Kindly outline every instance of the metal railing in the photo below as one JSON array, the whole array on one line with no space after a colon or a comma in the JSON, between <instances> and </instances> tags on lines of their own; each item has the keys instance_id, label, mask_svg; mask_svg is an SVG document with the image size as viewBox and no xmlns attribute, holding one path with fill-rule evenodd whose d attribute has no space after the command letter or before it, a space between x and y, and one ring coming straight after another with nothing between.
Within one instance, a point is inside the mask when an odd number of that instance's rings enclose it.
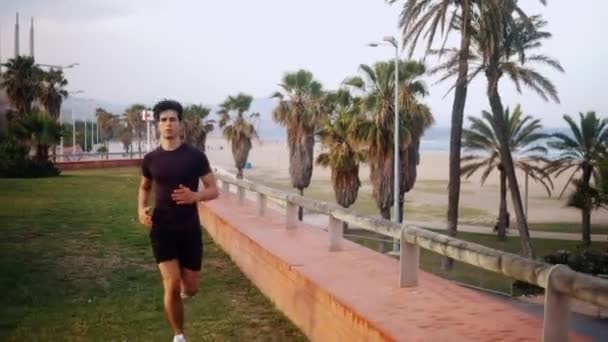
<instances>
[{"instance_id":1,"label":"metal railing","mask_svg":"<svg viewBox=\"0 0 608 342\"><path fill-rule=\"evenodd\" d=\"M328 215L329 251L340 251L344 237L342 222L391 238L399 239L401 245L399 260L400 266L399 283L400 287L412 287L418 285L418 271L420 267L420 247L479 268L544 288L545 294L543 333L543 341L566 341L568 337L568 318L570 310L569 301L571 297L585 302L603 307L608 307L608 280L576 272L564 265L553 265L487 247L409 225L402 225L380 218L363 215L335 204L312 199L275 189L253 182L237 178L232 174L216 167L215 175L222 183L222 192L229 193L231 185L236 187L239 203L244 204L246 190L257 194L257 211L262 217L265 213L268 199L285 204L286 218L286 229L295 229L297 225L297 207Z\"/></svg>"}]
</instances>

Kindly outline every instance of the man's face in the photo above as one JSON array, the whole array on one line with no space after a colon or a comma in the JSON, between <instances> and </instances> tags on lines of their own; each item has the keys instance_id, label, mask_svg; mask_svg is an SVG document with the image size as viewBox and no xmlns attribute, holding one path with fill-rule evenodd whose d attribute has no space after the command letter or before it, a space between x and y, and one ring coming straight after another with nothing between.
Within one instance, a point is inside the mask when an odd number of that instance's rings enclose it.
<instances>
[{"instance_id":1,"label":"man's face","mask_svg":"<svg viewBox=\"0 0 608 342\"><path fill-rule=\"evenodd\" d=\"M176 111L171 110L167 110L159 113L159 121L158 125L161 137L170 140L174 139L179 136L179 124L178 115Z\"/></svg>"}]
</instances>

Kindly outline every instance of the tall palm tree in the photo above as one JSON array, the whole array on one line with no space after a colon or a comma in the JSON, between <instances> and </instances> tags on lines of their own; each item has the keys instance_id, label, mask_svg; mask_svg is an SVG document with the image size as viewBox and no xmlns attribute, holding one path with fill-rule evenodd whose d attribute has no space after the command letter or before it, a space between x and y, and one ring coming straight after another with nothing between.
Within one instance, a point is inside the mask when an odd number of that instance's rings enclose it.
<instances>
[{"instance_id":1,"label":"tall palm tree","mask_svg":"<svg viewBox=\"0 0 608 342\"><path fill-rule=\"evenodd\" d=\"M417 101L412 102L408 99L413 98L407 89L402 94L401 104L406 112L404 116L404 124L406 128L410 133L411 139L410 143L406 146L401 146L400 156L401 168L402 171L400 180L399 213L399 217L403 220L403 214L405 198L405 194L414 188L417 178L417 169L420 159L420 143L424 133L434 122L434 118L428 106ZM420 95L426 94L426 91L421 91ZM402 72L401 75L407 75Z\"/></svg>"},{"instance_id":2,"label":"tall palm tree","mask_svg":"<svg viewBox=\"0 0 608 342\"><path fill-rule=\"evenodd\" d=\"M11 103L16 112L22 117L31 112L32 104L36 98L41 92L42 70L36 66L33 58L26 56L19 56L10 60L3 65L6 69L3 75L0 87L4 88Z\"/></svg>"},{"instance_id":3,"label":"tall palm tree","mask_svg":"<svg viewBox=\"0 0 608 342\"><path fill-rule=\"evenodd\" d=\"M351 77L345 80L345 84L363 93L362 105L365 116L357 125L355 134L359 142L365 145L369 153L368 161L370 165L370 176L373 188L373 196L383 218L390 219L390 209L393 205L394 183L394 142L393 138L394 116L394 78L395 66L393 62L378 62L372 66L360 65L362 76ZM404 192L412 188L415 180L415 175L409 175L410 165L415 168L415 163L410 164L410 155L408 151L412 148L411 157L416 162L419 144L411 143L419 140L425 128L432 124L432 116L428 108L420 103L419 99L427 93L425 85L417 78L424 73L424 66L417 62L409 61L400 61L399 66L399 99L401 112L399 116L401 169L402 173L399 196L402 202ZM399 210L403 207L401 202Z\"/></svg>"},{"instance_id":4,"label":"tall palm tree","mask_svg":"<svg viewBox=\"0 0 608 342\"><path fill-rule=\"evenodd\" d=\"M185 141L193 145L204 152L206 147L206 139L208 134L213 131L215 122L215 120L207 119L211 111L210 108L199 105L192 105L185 108L184 113L184 131Z\"/></svg>"},{"instance_id":5,"label":"tall palm tree","mask_svg":"<svg viewBox=\"0 0 608 342\"><path fill-rule=\"evenodd\" d=\"M133 104L125 111L124 115L126 120L133 131L133 136L137 139L138 145L138 152L141 156L142 150L142 140L144 139L144 135L146 131L146 122L142 118L142 111L147 108L142 104Z\"/></svg>"},{"instance_id":6,"label":"tall palm tree","mask_svg":"<svg viewBox=\"0 0 608 342\"><path fill-rule=\"evenodd\" d=\"M289 170L292 186L300 191L300 196L310 184L313 167L314 135L325 115L322 105L323 90L321 84L315 80L311 72L304 70L285 74L280 84L281 91L273 93L272 98L278 98L279 102L273 111L273 120L286 128L289 153ZM299 207L299 220L303 219L303 209Z\"/></svg>"},{"instance_id":7,"label":"tall palm tree","mask_svg":"<svg viewBox=\"0 0 608 342\"><path fill-rule=\"evenodd\" d=\"M461 171L460 166L462 130L468 83L471 37L472 39L472 24L476 22L490 22L495 21L495 13L502 7L507 5L523 15L524 13L517 5L517 0L405 0L401 14L400 25L402 29L404 45L410 43L410 57L413 52L418 40L423 33L427 40L426 51L429 52L436 38L438 30L444 37L441 47L443 49L451 33L455 31L460 32L460 45L457 51L457 57L453 66L457 77L454 87L455 91L452 109L450 139L450 149L448 203L447 219L448 223L448 234L455 237L457 229ZM446 258L444 262L444 268L451 269L453 265L453 259ZM385 0L390 4L399 0ZM546 0L540 0L541 4L546 4Z\"/></svg>"},{"instance_id":8,"label":"tall palm tree","mask_svg":"<svg viewBox=\"0 0 608 342\"><path fill-rule=\"evenodd\" d=\"M463 146L466 152L473 153L463 157L462 161L466 163L462 167L463 177L468 178L478 171L484 170L481 179L482 185L493 171L498 170L500 178L500 194L498 236L501 240L506 238L507 214L507 179L502 160L503 160L498 137L498 124L493 115L486 111L482 111L482 118L469 117L470 128L463 130ZM519 104L511 113L508 108L504 112L503 121L507 123L507 132L509 139L510 153L520 156L515 160L515 167L524 171L534 180L543 185L549 195L553 184L544 166L550 162L545 156L547 152L546 147L540 145L541 140L545 139L549 136L538 131L543 129L539 119L534 119L530 116L522 117L523 113Z\"/></svg>"},{"instance_id":9,"label":"tall palm tree","mask_svg":"<svg viewBox=\"0 0 608 342\"><path fill-rule=\"evenodd\" d=\"M558 176L569 169L573 171L560 195L560 198L576 174L580 171L582 175L578 182L578 198L571 199L570 204L582 210L582 239L585 244L590 244L591 240L590 233L590 224L591 210L593 205L591 196L589 196L590 186L592 175L598 181L597 167L608 147L608 118L600 119L595 112L591 111L584 114L579 112L579 125L568 115L564 115L564 119L569 125L571 136L561 133L554 134L555 141L549 142L549 146L561 151L559 158L552 163L549 170Z\"/></svg>"},{"instance_id":10,"label":"tall palm tree","mask_svg":"<svg viewBox=\"0 0 608 342\"><path fill-rule=\"evenodd\" d=\"M359 101L350 98L347 92L329 94L330 101L334 101L334 109L331 116L325 120L318 133L323 151L317 156L316 164L331 168L331 179L336 201L340 205L346 208L350 207L356 200L361 183L359 177L359 164L365 161L365 154L354 137L358 116L360 112L358 106L354 105Z\"/></svg>"},{"instance_id":11,"label":"tall palm tree","mask_svg":"<svg viewBox=\"0 0 608 342\"><path fill-rule=\"evenodd\" d=\"M504 110L500 96L498 85L503 76L507 75L515 84L517 90L521 92L522 85L532 89L545 100L552 99L559 103L556 89L552 82L529 65L542 64L563 72L563 69L557 60L541 54L537 54L534 50L542 46L542 40L552 37L550 33L541 31L546 23L538 16L527 17L516 6L508 5L493 7L481 7L481 11L492 12L492 16L487 13L480 17L490 18L495 20L476 20L471 26L472 48L469 62L473 65L473 71L468 75L469 81L483 72L487 78L487 95L493 115L498 126L497 132L503 154L503 165L508 181L524 256L534 257L534 252L530 239L527 221L524 213L522 200L515 172L515 165L509 152L509 141L507 127L507 123L503 121ZM456 74L455 64L458 57L458 51L453 49L440 51L450 56L447 61L435 68L432 72L445 71L444 77L440 81L447 79ZM486 4L508 3L507 0L502 1L494 0Z\"/></svg>"},{"instance_id":12,"label":"tall palm tree","mask_svg":"<svg viewBox=\"0 0 608 342\"><path fill-rule=\"evenodd\" d=\"M529 54L530 50L536 49L542 45L541 41L552 36L546 32L538 31L546 24L538 17L524 18L512 18L514 12L505 11L503 15L503 24L498 30L492 27L485 28L482 22L480 26L479 44L482 49L486 66L484 70L487 78L487 94L493 115L500 124L499 137L504 158L503 163L510 188L524 255L534 258L534 251L529 236L529 229L515 172L515 165L509 152L508 139L506 124L502 119L503 107L499 93L498 86L503 74L509 75L519 90L521 81L547 101L547 95L557 102L559 101L555 87L550 81L532 68L528 68L525 64L536 63L546 65L563 72L561 65L555 60L544 55L534 54ZM492 45L487 43L495 41ZM482 37L485 35L493 38Z\"/></svg>"},{"instance_id":13,"label":"tall palm tree","mask_svg":"<svg viewBox=\"0 0 608 342\"><path fill-rule=\"evenodd\" d=\"M451 236L455 236L457 230L460 184L460 164L461 142L464 111L466 101L468 84L467 80L470 39L469 25L471 18L471 7L479 0L405 0L401 14L400 23L403 33L403 45L410 44L410 58L415 48L418 40L423 31L427 40L426 51L430 49L437 36L437 29L445 36L444 45L454 27L451 23L455 20L455 16L459 13L463 23L460 30L460 51L457 65L458 69L455 93L453 101L451 118L448 199L448 210L447 214L448 232ZM444 266L449 269L453 263L449 258ZM392 4L399 0L386 0ZM445 23L449 16L448 24Z\"/></svg>"},{"instance_id":14,"label":"tall palm tree","mask_svg":"<svg viewBox=\"0 0 608 342\"><path fill-rule=\"evenodd\" d=\"M240 93L235 96L230 96L220 105L221 109L217 112L220 116L219 126L223 129L223 134L224 138L231 142L232 152L237 170L237 178L243 178L243 170L246 164L249 153L252 147L252 139L257 138L257 134L253 121L260 117L260 113L251 113L245 117L245 113L249 111L253 98L249 95Z\"/></svg>"},{"instance_id":15,"label":"tall palm tree","mask_svg":"<svg viewBox=\"0 0 608 342\"><path fill-rule=\"evenodd\" d=\"M52 118L57 119L59 118L60 111L63 100L68 97L68 92L64 88L68 85L68 81L64 77L62 70L51 69L50 71L42 73L42 80L39 98L40 101Z\"/></svg>"}]
</instances>

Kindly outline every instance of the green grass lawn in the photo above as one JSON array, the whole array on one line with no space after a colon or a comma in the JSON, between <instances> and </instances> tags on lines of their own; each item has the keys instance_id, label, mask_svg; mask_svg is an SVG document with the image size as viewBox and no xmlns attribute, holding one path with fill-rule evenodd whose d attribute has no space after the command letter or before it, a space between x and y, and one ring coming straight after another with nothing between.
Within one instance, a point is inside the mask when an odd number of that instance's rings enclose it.
<instances>
[{"instance_id":1,"label":"green grass lawn","mask_svg":"<svg viewBox=\"0 0 608 342\"><path fill-rule=\"evenodd\" d=\"M139 177L137 169L115 169L64 173L59 177L44 179L0 179L0 273L0 341L169 341L172 337L162 309L162 291L157 269L152 257L146 230L136 222L136 197ZM307 340L239 271L226 255L205 235L205 252L200 293L186 302L186 334L192 341L302 341Z\"/></svg>"},{"instance_id":2,"label":"green grass lawn","mask_svg":"<svg viewBox=\"0 0 608 342\"><path fill-rule=\"evenodd\" d=\"M570 233L581 234L581 230L580 223L530 223L530 230L547 231L565 233ZM591 225L591 234L608 234L608 225Z\"/></svg>"}]
</instances>

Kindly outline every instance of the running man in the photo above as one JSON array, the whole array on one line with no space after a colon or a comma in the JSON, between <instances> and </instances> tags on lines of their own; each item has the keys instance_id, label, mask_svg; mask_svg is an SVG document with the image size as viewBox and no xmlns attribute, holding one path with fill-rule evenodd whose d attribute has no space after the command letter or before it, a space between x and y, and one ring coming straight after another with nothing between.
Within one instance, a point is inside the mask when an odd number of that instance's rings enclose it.
<instances>
[{"instance_id":1,"label":"running man","mask_svg":"<svg viewBox=\"0 0 608 342\"><path fill-rule=\"evenodd\" d=\"M203 251L201 229L197 209L197 202L213 200L218 197L218 189L206 155L194 147L182 142L180 138L180 126L183 116L183 108L180 103L170 100L165 100L156 104L153 110L160 134L160 147L145 155L142 166L142 175L138 195L138 216L140 222L150 228L149 234L153 253L161 275L164 289L164 305L166 317L174 335L174 342L185 341L183 330L184 317L182 299L194 295L198 290ZM148 199L153 183L155 184L155 203L152 213L147 212ZM202 190L198 190L199 178L203 185Z\"/></svg>"}]
</instances>

